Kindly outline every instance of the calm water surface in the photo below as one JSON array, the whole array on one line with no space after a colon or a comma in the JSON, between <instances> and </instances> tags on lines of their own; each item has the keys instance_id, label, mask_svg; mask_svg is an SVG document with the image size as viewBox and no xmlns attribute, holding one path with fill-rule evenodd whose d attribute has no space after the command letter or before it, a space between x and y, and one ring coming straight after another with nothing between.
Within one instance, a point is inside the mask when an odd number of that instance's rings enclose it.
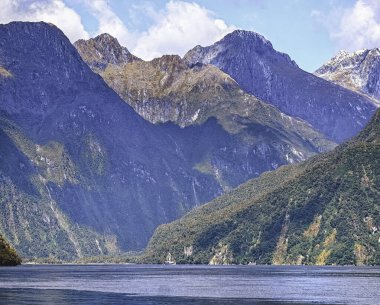
<instances>
[{"instance_id":1,"label":"calm water surface","mask_svg":"<svg viewBox=\"0 0 380 305\"><path fill-rule=\"evenodd\" d=\"M0 268L0 304L18 305L49 304L92 304L164 305L174 304L195 305L244 305L253 304L257 305L304 304L339 304L380 305L380 267L330 267L282 266L190 266L102 265L31 265L25 266Z\"/></svg>"}]
</instances>

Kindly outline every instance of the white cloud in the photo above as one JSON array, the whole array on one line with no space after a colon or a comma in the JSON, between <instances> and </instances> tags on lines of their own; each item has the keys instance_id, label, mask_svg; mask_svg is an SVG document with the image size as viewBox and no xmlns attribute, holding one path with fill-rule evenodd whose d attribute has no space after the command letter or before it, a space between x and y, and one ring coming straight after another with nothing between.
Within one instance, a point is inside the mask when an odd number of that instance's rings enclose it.
<instances>
[{"instance_id":1,"label":"white cloud","mask_svg":"<svg viewBox=\"0 0 380 305\"><path fill-rule=\"evenodd\" d=\"M349 51L353 51L366 48L380 47L380 0L357 0L353 6L345 9L336 9L327 16L320 15L316 16L326 27L329 31L330 37L336 44L339 49L344 49Z\"/></svg>"},{"instance_id":2,"label":"white cloud","mask_svg":"<svg viewBox=\"0 0 380 305\"><path fill-rule=\"evenodd\" d=\"M352 50L367 48L380 47L380 2L377 0L358 0L352 8L345 11L340 22L340 30L336 33L331 34L333 39L337 39L339 44Z\"/></svg>"},{"instance_id":3,"label":"white cloud","mask_svg":"<svg viewBox=\"0 0 380 305\"><path fill-rule=\"evenodd\" d=\"M227 24L222 20L215 17L213 13L196 3L177 0L169 0L162 10L156 11L148 1L130 8L130 12L126 11L125 15L136 13L138 17L152 25L145 31L130 31L124 22L112 9L107 0L78 0L78 5L87 9L89 13L93 15L98 24L97 29L90 35L97 35L103 33L109 33L118 39L121 44L127 47L136 55L147 60L166 54L177 54L182 55L197 44L208 45L213 43L235 29L235 27ZM64 0L0 0L0 23L7 23L13 21L41 21L50 22L62 29L72 42L82 38L87 40L90 36L85 29L82 23L81 17L74 9L67 6Z\"/></svg>"},{"instance_id":4,"label":"white cloud","mask_svg":"<svg viewBox=\"0 0 380 305\"><path fill-rule=\"evenodd\" d=\"M0 23L7 23L13 21L43 21L53 23L62 30L69 39L73 42L80 38L85 38L86 40L89 36L85 30L80 17L74 10L66 6L62 0L43 1L43 0L30 1L26 0L0 0Z\"/></svg>"},{"instance_id":5,"label":"white cloud","mask_svg":"<svg viewBox=\"0 0 380 305\"><path fill-rule=\"evenodd\" d=\"M135 39L133 35L127 28L121 19L113 12L111 8L108 4L106 0L86 0L85 3L87 7L95 18L96 18L99 24L95 36L103 33L107 33L117 38L122 45L127 46L134 45Z\"/></svg>"},{"instance_id":6,"label":"white cloud","mask_svg":"<svg viewBox=\"0 0 380 305\"><path fill-rule=\"evenodd\" d=\"M165 10L159 13L155 19L155 23L145 32L141 33L134 48L132 48L132 53L142 58L148 60L166 54L177 54L182 55L191 48L198 44L205 45L211 44L218 40L228 33L234 30L235 26L228 26L223 20L215 18L212 12L201 6L195 3L179 1L169 1L166 5Z\"/></svg>"}]
</instances>

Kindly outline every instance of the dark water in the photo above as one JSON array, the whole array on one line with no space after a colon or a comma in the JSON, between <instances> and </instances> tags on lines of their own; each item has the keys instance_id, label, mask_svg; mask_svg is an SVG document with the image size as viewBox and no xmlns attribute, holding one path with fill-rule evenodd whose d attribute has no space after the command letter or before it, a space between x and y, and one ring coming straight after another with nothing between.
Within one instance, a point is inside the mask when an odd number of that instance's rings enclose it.
<instances>
[{"instance_id":1,"label":"dark water","mask_svg":"<svg viewBox=\"0 0 380 305\"><path fill-rule=\"evenodd\" d=\"M0 268L0 304L18 305L49 304L75 304L108 305L117 304L140 305L165 305L169 304L200 305L246 305L250 304L261 305L299 304L341 304L376 305L380 304L380 267L340 267L270 266L231 266L225 267L197 266L91 265L76 265L48 266L25 266Z\"/></svg>"}]
</instances>

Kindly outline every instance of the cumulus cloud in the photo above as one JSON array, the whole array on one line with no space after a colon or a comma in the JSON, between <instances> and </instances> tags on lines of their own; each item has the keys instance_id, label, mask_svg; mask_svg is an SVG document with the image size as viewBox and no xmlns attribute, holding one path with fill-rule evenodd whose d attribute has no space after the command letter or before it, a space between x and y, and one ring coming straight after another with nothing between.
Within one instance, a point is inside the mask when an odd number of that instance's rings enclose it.
<instances>
[{"instance_id":1,"label":"cumulus cloud","mask_svg":"<svg viewBox=\"0 0 380 305\"><path fill-rule=\"evenodd\" d=\"M108 4L106 0L86 0L85 3L87 7L99 23L98 28L95 34L98 35L98 34L107 33L117 38L122 45L129 46L134 45L135 39L133 35L127 28L121 19L116 15Z\"/></svg>"},{"instance_id":2,"label":"cumulus cloud","mask_svg":"<svg viewBox=\"0 0 380 305\"><path fill-rule=\"evenodd\" d=\"M169 0L163 9L157 11L150 2L144 2L123 13L132 17L135 12L135 19L140 21L149 22L150 26L144 31L130 31L123 20L117 13L113 11L107 0L78 0L77 4L88 11L95 19L98 25L95 31L91 32L91 37L103 33L108 33L117 38L121 44L127 47L136 55L144 59L149 60L164 54L177 54L182 55L196 45L210 45L235 29L233 25L228 25L221 19L216 18L214 13L194 2L189 2L178 0ZM0 0L0 23L7 23L13 21L40 21L51 22L60 28L69 38L73 42L79 39L89 39L89 35L82 23L81 16L72 8L66 5L65 0Z\"/></svg>"},{"instance_id":3,"label":"cumulus cloud","mask_svg":"<svg viewBox=\"0 0 380 305\"><path fill-rule=\"evenodd\" d=\"M313 15L326 26L330 33L330 37L336 44L339 49L344 49L349 51L353 51L366 48L380 47L380 0L357 0L352 7L341 9L336 9L328 16L314 13Z\"/></svg>"},{"instance_id":4,"label":"cumulus cloud","mask_svg":"<svg viewBox=\"0 0 380 305\"><path fill-rule=\"evenodd\" d=\"M212 12L201 6L196 3L192 3L180 1L169 1L166 5L165 9L156 16L154 24L145 32L141 33L139 38L137 39L135 47L132 50L135 55L147 60L166 54L177 54L182 55L191 48L198 44L203 45L207 45L213 43L235 29L235 27L227 25L223 20L215 18Z\"/></svg>"},{"instance_id":5,"label":"cumulus cloud","mask_svg":"<svg viewBox=\"0 0 380 305\"><path fill-rule=\"evenodd\" d=\"M377 0L358 0L351 9L347 9L344 13L340 21L339 32L332 32L332 38L337 40L340 45L353 50L367 48L380 47L380 2Z\"/></svg>"},{"instance_id":6,"label":"cumulus cloud","mask_svg":"<svg viewBox=\"0 0 380 305\"><path fill-rule=\"evenodd\" d=\"M0 23L7 23L13 21L43 21L52 23L59 27L68 37L73 42L80 38L88 39L89 35L85 30L83 24L82 24L80 15L70 8L61 0L44 1L42 0L31 1L25 0L0 0Z\"/></svg>"}]
</instances>

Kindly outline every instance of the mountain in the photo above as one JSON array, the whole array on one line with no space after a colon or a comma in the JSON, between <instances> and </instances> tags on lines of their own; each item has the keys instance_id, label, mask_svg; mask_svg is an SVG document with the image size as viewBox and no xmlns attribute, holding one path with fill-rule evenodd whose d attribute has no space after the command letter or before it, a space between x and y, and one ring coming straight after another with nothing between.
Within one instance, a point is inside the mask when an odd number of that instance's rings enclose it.
<instances>
[{"instance_id":1,"label":"mountain","mask_svg":"<svg viewBox=\"0 0 380 305\"><path fill-rule=\"evenodd\" d=\"M366 49L351 53L345 51L341 51L334 57L321 67L316 70L314 74L320 77L346 88L368 96L376 100L377 104L380 105L380 48L376 48L370 50Z\"/></svg>"},{"instance_id":2,"label":"mountain","mask_svg":"<svg viewBox=\"0 0 380 305\"><path fill-rule=\"evenodd\" d=\"M112 88L143 117L153 123L173 122L181 127L201 125L211 118L215 118L225 131L238 136L246 142L243 146L251 147L259 142L273 152L270 168L276 167L279 163L297 162L321 151L330 150L334 145L322 135L315 131L306 123L301 120L295 119L281 113L276 109L262 102L253 96L243 92L232 78L217 68L211 65L199 65L191 68L177 55L166 55L151 61L136 61L129 63L114 64L110 62L104 70L98 72L108 84ZM110 47L107 52L116 53ZM83 52L84 48L78 48L79 53ZM104 53L103 58L111 57ZM123 48L118 44L117 49ZM85 53L81 58L86 59ZM256 159L255 155L250 157Z\"/></svg>"},{"instance_id":3,"label":"mountain","mask_svg":"<svg viewBox=\"0 0 380 305\"><path fill-rule=\"evenodd\" d=\"M302 70L292 61L288 55L279 52L274 49L271 43L262 36L253 32L236 30L211 46L206 47L196 46L185 55L184 59L190 67L200 64L212 64L231 76L239 85L242 89L262 100L271 103L281 111L291 116L300 118L308 122L316 129L337 142L341 142L350 138L358 133L365 125L377 108L371 99L331 83Z\"/></svg>"},{"instance_id":4,"label":"mountain","mask_svg":"<svg viewBox=\"0 0 380 305\"><path fill-rule=\"evenodd\" d=\"M295 148L310 157L309 149L313 152L332 149L332 143L326 140L324 136L315 131L305 122L285 115L280 112L241 90L238 85L231 77L212 65L197 65L191 68L177 55L166 55L151 61L135 60L131 62L123 62L117 63L110 61L103 70L92 69L102 76L108 85L112 88L143 117L153 123L173 122L182 127L202 124L211 118L216 118L226 131L233 134L246 134L252 131L253 125L267 126L272 129L275 124L275 129L282 133L286 141L299 147ZM107 34L103 34L95 38L85 41L79 41L74 44L85 61L92 67L92 63L88 59L86 45L94 46L94 41L99 43L94 48L107 50L100 55L104 58L112 58L111 54L117 53L121 49L126 49L115 42L107 48L102 47L100 38ZM256 136L261 137L262 133L255 128ZM263 141L270 144L274 138L268 138Z\"/></svg>"},{"instance_id":5,"label":"mountain","mask_svg":"<svg viewBox=\"0 0 380 305\"><path fill-rule=\"evenodd\" d=\"M74 44L81 56L91 68L93 70L97 73L107 68L106 67L110 64L118 65L136 61L140 61L142 60L133 55L129 52L127 48L121 46L117 40L117 39L106 33L98 36L94 38L87 40L80 39Z\"/></svg>"},{"instance_id":6,"label":"mountain","mask_svg":"<svg viewBox=\"0 0 380 305\"><path fill-rule=\"evenodd\" d=\"M228 137L215 122L209 121L204 127L183 131L174 125L156 126L144 120L109 88L99 76L91 71L61 31L53 25L44 23L13 23L0 26L0 65L3 72L0 78L0 136L1 140L0 153L0 231L25 258L50 256L66 260L78 257L112 253L143 248L157 225L177 218L193 206L211 199L223 191L212 176L192 168L202 161L201 153L210 154L210 160L218 162L218 150ZM206 143L202 135L210 133L216 137ZM187 137L188 145L184 147L182 139ZM194 152L189 149L191 144L194 148Z\"/></svg>"},{"instance_id":7,"label":"mountain","mask_svg":"<svg viewBox=\"0 0 380 305\"><path fill-rule=\"evenodd\" d=\"M16 252L3 237L3 236L0 235L0 266L12 266L21 264L21 259Z\"/></svg>"},{"instance_id":8,"label":"mountain","mask_svg":"<svg viewBox=\"0 0 380 305\"><path fill-rule=\"evenodd\" d=\"M24 258L48 257L63 260L70 260L87 256L116 254L122 251L143 249L157 226L178 218L195 206L209 201L226 191L263 172L288 163L300 161L322 150L331 148L331 142L314 138L319 136L305 124L280 113L272 106L252 99L258 116L256 122L231 113L234 124L229 131L216 119L211 117L202 123L182 128L172 123L152 124L142 118L105 83L102 78L91 70L61 31L52 24L14 22L0 26L0 158L0 232Z\"/></svg>"},{"instance_id":9,"label":"mountain","mask_svg":"<svg viewBox=\"0 0 380 305\"><path fill-rule=\"evenodd\" d=\"M331 152L316 156L301 164L285 166L275 171L262 174L259 178L251 180L236 189L189 213L178 221L158 227L144 255L144 261L160 263L164 262L168 254L178 263L243 264L251 263L266 264L341 264L380 264L380 109L366 128L353 140L339 146Z\"/></svg>"}]
</instances>

